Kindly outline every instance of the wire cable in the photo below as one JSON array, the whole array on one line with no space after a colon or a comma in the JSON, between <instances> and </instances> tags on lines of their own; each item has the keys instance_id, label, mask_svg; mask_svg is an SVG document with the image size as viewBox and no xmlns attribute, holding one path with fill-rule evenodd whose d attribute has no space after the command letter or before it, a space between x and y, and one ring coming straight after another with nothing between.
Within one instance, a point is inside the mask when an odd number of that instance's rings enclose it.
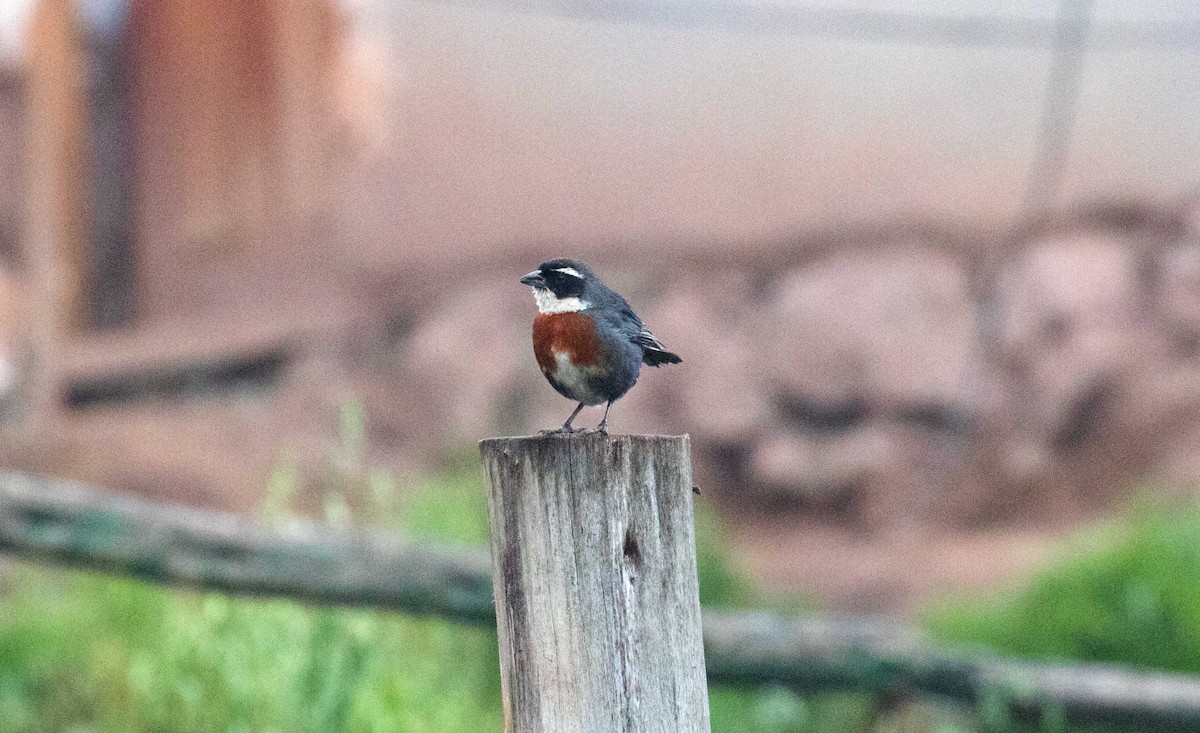
<instances>
[{"instance_id":1,"label":"wire cable","mask_svg":"<svg viewBox=\"0 0 1200 733\"><path fill-rule=\"evenodd\" d=\"M787 4L739 2L719 0L467 0L415 0L423 4L515 12L528 15L636 25L687 28L716 27L735 32L853 40L914 45L1045 49L1058 47L1063 29L1061 22L1010 15L912 13L843 8L814 8ZM1091 30L1091 48L1098 50L1179 50L1200 49L1200 22L1151 23L1147 22L1110 21Z\"/></svg>"},{"instance_id":2,"label":"wire cable","mask_svg":"<svg viewBox=\"0 0 1200 733\"><path fill-rule=\"evenodd\" d=\"M1029 170L1025 191L1018 217L1018 226L1052 206L1059 195L1065 171L1078 110L1082 81L1083 60L1088 50L1088 37L1093 15L1094 0L1061 0L1058 19L1054 55L1048 78L1034 157Z\"/></svg>"}]
</instances>

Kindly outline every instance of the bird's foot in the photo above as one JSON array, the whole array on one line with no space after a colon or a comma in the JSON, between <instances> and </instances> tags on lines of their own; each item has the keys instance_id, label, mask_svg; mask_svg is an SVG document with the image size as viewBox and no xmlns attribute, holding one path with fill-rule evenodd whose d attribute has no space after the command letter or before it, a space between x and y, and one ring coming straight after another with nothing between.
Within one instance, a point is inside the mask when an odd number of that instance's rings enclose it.
<instances>
[{"instance_id":1,"label":"bird's foot","mask_svg":"<svg viewBox=\"0 0 1200 733\"><path fill-rule=\"evenodd\" d=\"M608 435L608 433L606 421L602 422L593 429L588 430L584 431L590 434L595 434Z\"/></svg>"},{"instance_id":2,"label":"bird's foot","mask_svg":"<svg viewBox=\"0 0 1200 733\"><path fill-rule=\"evenodd\" d=\"M558 428L540 430L538 435L568 435L586 432L583 428L572 427L564 425Z\"/></svg>"}]
</instances>

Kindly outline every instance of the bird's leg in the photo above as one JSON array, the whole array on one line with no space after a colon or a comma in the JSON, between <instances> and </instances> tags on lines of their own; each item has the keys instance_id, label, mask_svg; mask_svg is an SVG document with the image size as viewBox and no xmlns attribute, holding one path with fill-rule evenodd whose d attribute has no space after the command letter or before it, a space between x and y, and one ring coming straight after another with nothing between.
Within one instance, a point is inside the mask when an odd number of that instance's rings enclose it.
<instances>
[{"instance_id":1,"label":"bird's leg","mask_svg":"<svg viewBox=\"0 0 1200 733\"><path fill-rule=\"evenodd\" d=\"M595 429L595 432L607 434L607 417L612 404L611 399L607 404L602 420Z\"/></svg>"},{"instance_id":2,"label":"bird's leg","mask_svg":"<svg viewBox=\"0 0 1200 733\"><path fill-rule=\"evenodd\" d=\"M560 428L540 431L540 434L552 434L577 432L580 429L573 428L571 424L584 407L584 403L580 402L579 404Z\"/></svg>"},{"instance_id":3,"label":"bird's leg","mask_svg":"<svg viewBox=\"0 0 1200 733\"><path fill-rule=\"evenodd\" d=\"M585 406L581 401L564 423L561 430L564 432L573 432L577 430L571 426L572 422Z\"/></svg>"}]
</instances>

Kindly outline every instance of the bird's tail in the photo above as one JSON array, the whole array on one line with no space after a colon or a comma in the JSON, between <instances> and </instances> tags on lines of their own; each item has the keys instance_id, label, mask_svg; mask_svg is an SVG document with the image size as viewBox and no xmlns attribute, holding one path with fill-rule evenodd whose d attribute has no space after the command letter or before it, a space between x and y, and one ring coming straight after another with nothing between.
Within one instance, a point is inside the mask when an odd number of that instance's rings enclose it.
<instances>
[{"instance_id":1,"label":"bird's tail","mask_svg":"<svg viewBox=\"0 0 1200 733\"><path fill-rule=\"evenodd\" d=\"M643 363L649 366L656 367L666 364L675 364L681 362L681 358L676 354L663 349L643 348Z\"/></svg>"}]
</instances>

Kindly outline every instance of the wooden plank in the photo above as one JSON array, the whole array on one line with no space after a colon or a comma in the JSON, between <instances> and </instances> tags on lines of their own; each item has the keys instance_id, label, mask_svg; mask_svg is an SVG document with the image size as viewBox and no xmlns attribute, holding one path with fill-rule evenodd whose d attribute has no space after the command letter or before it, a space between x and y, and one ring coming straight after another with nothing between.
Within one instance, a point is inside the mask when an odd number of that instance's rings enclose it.
<instances>
[{"instance_id":1,"label":"wooden plank","mask_svg":"<svg viewBox=\"0 0 1200 733\"><path fill-rule=\"evenodd\" d=\"M292 267L319 284L335 276L333 263L342 253L329 250L330 230L325 225L332 178L343 162L334 148L337 121L332 117L332 74L343 37L338 3L328 0L141 0L132 4L125 40L128 81L133 91L132 121L139 162L132 191L136 199L134 257L137 265L138 317L155 318L208 311L214 286L223 294L232 282L243 283L246 268Z\"/></svg>"},{"instance_id":2,"label":"wooden plank","mask_svg":"<svg viewBox=\"0 0 1200 733\"><path fill-rule=\"evenodd\" d=\"M709 730L707 697L693 529L689 438L590 434L491 439L480 444L489 483L489 512L506 731L513 733L632 733L640 731L695 733Z\"/></svg>"},{"instance_id":3,"label":"wooden plank","mask_svg":"<svg viewBox=\"0 0 1200 733\"><path fill-rule=\"evenodd\" d=\"M242 516L159 504L90 490L77 484L14 474L0 474L0 550L16 551L25 556L152 581L254 595L282 596L321 603L378 606L412 613L433 614L477 624L490 624L493 616L487 554L405 542L387 534L346 533L321 524L294 519L265 522Z\"/></svg>"},{"instance_id":4,"label":"wooden plank","mask_svg":"<svg viewBox=\"0 0 1200 733\"><path fill-rule=\"evenodd\" d=\"M932 647L918 630L885 620L826 617L789 617L766 613L704 613L706 657L710 683L743 687L781 683L802 691L855 691L885 696L922 697L979 706L985 701L1014 720L1036 725L1059 715L1069 726L1115 726L1140 733L1200 731L1200 679L1178 675L1129 670L1098 664L1051 664L998 658L982 650L966 653Z\"/></svg>"},{"instance_id":5,"label":"wooden plank","mask_svg":"<svg viewBox=\"0 0 1200 733\"><path fill-rule=\"evenodd\" d=\"M39 0L33 10L26 47L29 55L25 87L26 119L33 122L25 127L27 195L24 216L24 262L35 297L31 299L28 398L32 429L46 436L53 435L53 422L58 418L59 350L63 336L77 331L82 323L87 206L85 165L87 138L85 95L85 66L81 25L76 5L70 0Z\"/></svg>"},{"instance_id":6,"label":"wooden plank","mask_svg":"<svg viewBox=\"0 0 1200 733\"><path fill-rule=\"evenodd\" d=\"M135 264L133 260L134 210L133 186L137 154L134 143L131 93L126 55L127 36L124 32L129 5L115 4L109 7L118 14L85 28L87 56L87 106L90 138L86 182L90 208L84 289L86 293L86 325L104 328L116 328L131 323L135 315Z\"/></svg>"},{"instance_id":7,"label":"wooden plank","mask_svg":"<svg viewBox=\"0 0 1200 733\"><path fill-rule=\"evenodd\" d=\"M188 365L229 360L277 351L302 352L328 336L351 328L353 316L345 304L331 298L304 300L292 299L270 307L232 311L224 307L214 307L201 318L185 320L147 320L132 328L114 332L92 332L68 340L61 345L61 373L63 382L75 382L147 371L179 369Z\"/></svg>"}]
</instances>

